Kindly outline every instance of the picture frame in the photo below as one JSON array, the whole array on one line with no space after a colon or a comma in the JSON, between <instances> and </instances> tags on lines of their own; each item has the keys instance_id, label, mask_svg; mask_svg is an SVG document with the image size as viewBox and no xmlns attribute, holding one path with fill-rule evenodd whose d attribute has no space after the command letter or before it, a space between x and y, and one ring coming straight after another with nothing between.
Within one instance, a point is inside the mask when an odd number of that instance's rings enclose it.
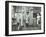
<instances>
[{"instance_id":1,"label":"picture frame","mask_svg":"<svg viewBox=\"0 0 46 37\"><path fill-rule=\"evenodd\" d=\"M45 34L45 3L40 3L40 2L5 1L5 34L6 36L18 36L18 35L34 35L34 34ZM28 21L28 17L29 17L30 20L30 22ZM37 17L40 17L40 20L37 19ZM20 18L20 21L18 21L19 19L18 18ZM39 20L40 22L38 22ZM17 18L17 21L16 21ZM24 22L23 21L24 20ZM16 23L18 23L16 24ZM18 24L20 24L18 25ZM25 14L25 15L24 14ZM28 15L29 15L29 16ZM27 16L28 16L28 17ZM25 18L25 19L24 19ZM27 20L26 20L27 19ZM20 22L20 23L19 22ZM36 22L36 23L35 23ZM37 26L38 25L38 26Z\"/></svg>"}]
</instances>

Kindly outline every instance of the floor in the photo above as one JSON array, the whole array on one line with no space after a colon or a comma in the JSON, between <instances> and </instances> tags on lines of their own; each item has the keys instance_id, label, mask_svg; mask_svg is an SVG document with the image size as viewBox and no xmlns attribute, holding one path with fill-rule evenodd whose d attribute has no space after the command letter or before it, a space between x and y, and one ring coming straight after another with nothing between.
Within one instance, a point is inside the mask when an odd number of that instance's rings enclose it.
<instances>
[{"instance_id":1,"label":"floor","mask_svg":"<svg viewBox=\"0 0 46 37\"><path fill-rule=\"evenodd\" d=\"M23 26L19 27L19 28L18 30L18 26L13 25L12 27L12 31L17 31L28 30L40 30L41 28L41 26L31 26L25 27Z\"/></svg>"}]
</instances>

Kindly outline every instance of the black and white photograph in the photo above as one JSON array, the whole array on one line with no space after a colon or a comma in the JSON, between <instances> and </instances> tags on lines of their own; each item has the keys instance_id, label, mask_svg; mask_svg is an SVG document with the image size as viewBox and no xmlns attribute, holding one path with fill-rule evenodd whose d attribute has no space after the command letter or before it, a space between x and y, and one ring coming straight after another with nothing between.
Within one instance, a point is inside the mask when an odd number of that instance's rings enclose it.
<instances>
[{"instance_id":1,"label":"black and white photograph","mask_svg":"<svg viewBox=\"0 0 46 37\"><path fill-rule=\"evenodd\" d=\"M33 3L25 2L27 3L18 2L20 3L16 2L9 2L11 3L7 2L9 3L7 7L8 9L7 10L9 14L8 13L9 18L7 19L9 19L8 23L7 27L8 26L7 30L8 28L8 35L12 35L13 33L13 35L18 34L28 34L28 33L32 34L37 33L35 34L40 33L44 33L44 3ZM6 5L7 5L7 4L6 3Z\"/></svg>"},{"instance_id":2,"label":"black and white photograph","mask_svg":"<svg viewBox=\"0 0 46 37\"><path fill-rule=\"evenodd\" d=\"M12 6L12 15L11 13L12 21L12 25L11 23L12 27L12 31L16 31L25 30L40 30L41 28L41 7L37 7L27 6Z\"/></svg>"}]
</instances>

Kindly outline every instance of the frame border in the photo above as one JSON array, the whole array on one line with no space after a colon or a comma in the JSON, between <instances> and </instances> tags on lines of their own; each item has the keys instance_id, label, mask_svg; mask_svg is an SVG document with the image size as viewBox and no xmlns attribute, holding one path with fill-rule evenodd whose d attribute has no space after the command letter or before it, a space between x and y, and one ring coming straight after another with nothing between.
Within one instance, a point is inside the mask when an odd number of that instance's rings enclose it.
<instances>
[{"instance_id":1,"label":"frame border","mask_svg":"<svg viewBox=\"0 0 46 37\"><path fill-rule=\"evenodd\" d=\"M45 34L45 3L35 2L27 2L17 1L5 1L5 36L14 36L25 35L29 35L40 34ZM43 13L44 17L43 16L44 20L43 18L44 21L44 32L42 33L33 33L21 34L15 34L9 35L9 18L8 20L9 16L9 4L10 2L13 3L22 3L33 4L42 4L44 7L44 15Z\"/></svg>"}]
</instances>

